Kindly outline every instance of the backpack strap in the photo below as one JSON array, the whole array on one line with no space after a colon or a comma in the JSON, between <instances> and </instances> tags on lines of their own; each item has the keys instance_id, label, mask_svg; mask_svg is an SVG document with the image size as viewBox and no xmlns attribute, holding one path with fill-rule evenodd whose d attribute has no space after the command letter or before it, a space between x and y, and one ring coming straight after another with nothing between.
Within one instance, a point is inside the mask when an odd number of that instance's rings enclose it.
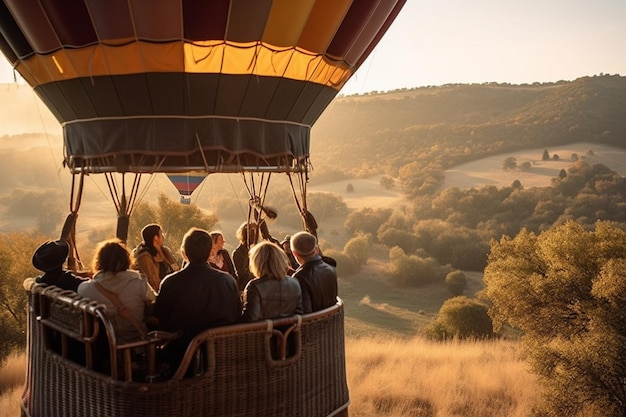
<instances>
[{"instance_id":1,"label":"backpack strap","mask_svg":"<svg viewBox=\"0 0 626 417\"><path fill-rule=\"evenodd\" d=\"M117 309L119 314L127 320L140 334L142 339L146 339L147 334L143 327L142 327L132 315L128 309L121 301L117 295L111 291L107 289L99 282L93 281L97 289L111 301L115 305Z\"/></svg>"}]
</instances>

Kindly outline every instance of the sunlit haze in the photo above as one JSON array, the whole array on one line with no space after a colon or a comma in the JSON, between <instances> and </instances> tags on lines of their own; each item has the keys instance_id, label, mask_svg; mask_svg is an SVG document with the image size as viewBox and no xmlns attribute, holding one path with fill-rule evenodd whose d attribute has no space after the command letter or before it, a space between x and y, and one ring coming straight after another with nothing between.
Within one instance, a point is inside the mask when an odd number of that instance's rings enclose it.
<instances>
[{"instance_id":1,"label":"sunlit haze","mask_svg":"<svg viewBox=\"0 0 626 417\"><path fill-rule=\"evenodd\" d=\"M429 1L408 0L398 17L373 53L340 93L349 94L456 83L475 83L494 82L515 84L572 80L582 76L605 74L626 74L626 0L528 0L523 2L508 0L451 0ZM0 68L0 79L4 82L13 82L13 71L3 59Z\"/></svg>"},{"instance_id":2,"label":"sunlit haze","mask_svg":"<svg viewBox=\"0 0 626 417\"><path fill-rule=\"evenodd\" d=\"M455 0L425 1L409 0L376 49L341 92L347 94L453 83L472 83L495 82L516 84L568 80L601 73L626 75L626 1L622 0L529 0L525 1L499 0Z\"/></svg>"}]
</instances>

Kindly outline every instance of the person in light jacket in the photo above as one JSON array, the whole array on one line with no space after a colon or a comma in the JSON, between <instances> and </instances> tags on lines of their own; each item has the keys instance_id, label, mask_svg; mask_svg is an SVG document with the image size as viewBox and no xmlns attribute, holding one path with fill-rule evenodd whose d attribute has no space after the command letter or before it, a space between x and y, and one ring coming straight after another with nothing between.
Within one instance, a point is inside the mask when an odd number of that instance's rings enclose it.
<instances>
[{"instance_id":1,"label":"person in light jacket","mask_svg":"<svg viewBox=\"0 0 626 417\"><path fill-rule=\"evenodd\" d=\"M77 293L82 296L98 302L105 305L107 315L111 320L114 327L118 345L125 343L141 340L142 334L130 321L121 315L116 306L105 294L98 289L95 283L100 283L105 289L115 294L134 319L133 321L141 326L141 330L145 333L147 329L144 319L146 315L146 309L152 307L156 297L154 292L143 277L136 271L129 269L131 264L131 256L125 245L118 238L101 242L98 246L94 256L92 268L94 274L93 279L82 283L78 286Z\"/></svg>"},{"instance_id":2,"label":"person in light jacket","mask_svg":"<svg viewBox=\"0 0 626 417\"><path fill-rule=\"evenodd\" d=\"M145 276L154 291L158 293L162 279L167 275L179 269L175 259L171 251L164 243L165 237L162 228L157 224L149 224L142 229L142 235L143 241L133 250L133 254L135 261L133 268L137 270Z\"/></svg>"}]
</instances>

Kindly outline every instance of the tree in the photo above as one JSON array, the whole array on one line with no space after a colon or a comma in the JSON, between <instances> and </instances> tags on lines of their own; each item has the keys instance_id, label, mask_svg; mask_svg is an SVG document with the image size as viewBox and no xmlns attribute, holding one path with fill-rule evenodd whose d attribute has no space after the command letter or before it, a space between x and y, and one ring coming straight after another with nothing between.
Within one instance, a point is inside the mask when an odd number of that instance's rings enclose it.
<instances>
[{"instance_id":1,"label":"tree","mask_svg":"<svg viewBox=\"0 0 626 417\"><path fill-rule=\"evenodd\" d=\"M550 156L547 148L545 148L542 156L542 160L545 161L549 160L550 158Z\"/></svg>"},{"instance_id":2,"label":"tree","mask_svg":"<svg viewBox=\"0 0 626 417\"><path fill-rule=\"evenodd\" d=\"M414 252L417 248L417 237L409 231L392 227L378 232L378 240L383 244L389 247L398 246L407 253Z\"/></svg>"},{"instance_id":3,"label":"tree","mask_svg":"<svg viewBox=\"0 0 626 417\"><path fill-rule=\"evenodd\" d=\"M449 339L455 337L463 339L468 338L490 338L494 336L492 323L488 313L488 307L480 301L463 296L458 296L445 301L439 311L436 319L432 326L426 329L428 335L439 340Z\"/></svg>"},{"instance_id":4,"label":"tree","mask_svg":"<svg viewBox=\"0 0 626 417\"><path fill-rule=\"evenodd\" d=\"M394 187L395 183L394 179L388 176L384 175L385 176L382 176L380 180L380 184L383 188L387 190L391 190Z\"/></svg>"},{"instance_id":5,"label":"tree","mask_svg":"<svg viewBox=\"0 0 626 417\"><path fill-rule=\"evenodd\" d=\"M56 232L64 218L63 213L64 201L63 194L58 191L49 190L43 191L24 191L20 189L14 189L6 201L7 207L5 212L5 216L26 219L32 219L36 224L37 232L46 235L51 235ZM43 206L46 210L41 210Z\"/></svg>"},{"instance_id":6,"label":"tree","mask_svg":"<svg viewBox=\"0 0 626 417\"><path fill-rule=\"evenodd\" d=\"M156 205L146 202L139 204L131 216L129 232L129 247L132 248L141 241L141 229L146 225L152 223L159 223L166 233L166 245L173 249L175 253L180 246L184 234L192 227L197 227L211 231L217 222L217 217L212 214L208 214L203 211L195 204L185 205L171 199L165 194L161 193L158 198L158 201Z\"/></svg>"},{"instance_id":7,"label":"tree","mask_svg":"<svg viewBox=\"0 0 626 417\"><path fill-rule=\"evenodd\" d=\"M374 209L367 207L361 210L353 212L349 215L344 223L344 226L349 233L354 234L358 233L369 234L373 236L377 236L377 232L380 226L386 222L393 213L393 209L381 208Z\"/></svg>"},{"instance_id":8,"label":"tree","mask_svg":"<svg viewBox=\"0 0 626 417\"><path fill-rule=\"evenodd\" d=\"M342 252L338 251L334 249L323 250L324 255L333 258L337 263L336 269L338 276L348 276L357 273L359 270L359 268L351 258Z\"/></svg>"},{"instance_id":9,"label":"tree","mask_svg":"<svg viewBox=\"0 0 626 417\"><path fill-rule=\"evenodd\" d=\"M40 274L32 265L31 258L33 253L41 243L47 240L44 236L21 233L4 234L0 240L0 288L0 364L15 349L23 348L25 343L26 317L26 309L27 298L23 285L24 280Z\"/></svg>"},{"instance_id":10,"label":"tree","mask_svg":"<svg viewBox=\"0 0 626 417\"><path fill-rule=\"evenodd\" d=\"M402 287L418 287L438 282L443 282L446 274L450 271L449 267L439 265L435 259L431 258L425 258L415 255L406 255L402 249L398 247L392 247L389 253L391 281L395 284Z\"/></svg>"},{"instance_id":11,"label":"tree","mask_svg":"<svg viewBox=\"0 0 626 417\"><path fill-rule=\"evenodd\" d=\"M364 265L367 261L370 255L370 246L368 237L364 235L360 235L351 239L345 244L343 252L353 261L358 268Z\"/></svg>"},{"instance_id":12,"label":"tree","mask_svg":"<svg viewBox=\"0 0 626 417\"><path fill-rule=\"evenodd\" d=\"M492 303L489 313L497 330L507 323L522 330L531 363L546 388L546 402L544 406L547 415L588 416L626 416L626 393L623 382L626 377L626 322L623 315L626 310L626 232L606 222L597 222L594 230L588 230L583 226L571 221L537 235L524 229L515 238L504 237L498 242L493 242L484 278L487 296Z\"/></svg>"},{"instance_id":13,"label":"tree","mask_svg":"<svg viewBox=\"0 0 626 417\"><path fill-rule=\"evenodd\" d=\"M505 170L514 170L517 166L517 161L515 157L510 156L505 158L502 164L502 169Z\"/></svg>"},{"instance_id":14,"label":"tree","mask_svg":"<svg viewBox=\"0 0 626 417\"><path fill-rule=\"evenodd\" d=\"M451 294L455 296L459 296L463 294L463 293L467 287L467 279L464 273L460 270L456 270L451 272L446 275L445 281L446 287Z\"/></svg>"}]
</instances>

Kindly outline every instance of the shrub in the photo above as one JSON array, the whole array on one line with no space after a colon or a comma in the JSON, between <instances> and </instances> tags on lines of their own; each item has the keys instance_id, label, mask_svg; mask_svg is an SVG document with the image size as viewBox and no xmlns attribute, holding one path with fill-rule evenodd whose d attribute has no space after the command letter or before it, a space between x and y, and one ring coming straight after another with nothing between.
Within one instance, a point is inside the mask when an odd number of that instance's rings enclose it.
<instances>
[{"instance_id":1,"label":"shrub","mask_svg":"<svg viewBox=\"0 0 626 417\"><path fill-rule=\"evenodd\" d=\"M360 235L349 240L344 247L343 251L345 255L349 257L354 262L358 269L367 262L370 255L370 248L368 236Z\"/></svg>"},{"instance_id":2,"label":"shrub","mask_svg":"<svg viewBox=\"0 0 626 417\"><path fill-rule=\"evenodd\" d=\"M388 228L378 233L378 240L383 244L389 247L397 246L406 252L414 252L417 248L417 237L412 233L404 229L399 229L394 227L392 228Z\"/></svg>"},{"instance_id":3,"label":"shrub","mask_svg":"<svg viewBox=\"0 0 626 417\"><path fill-rule=\"evenodd\" d=\"M439 265L434 258L425 258L415 255L406 255L402 249L398 247L391 248L389 255L391 280L396 285L404 287L418 287L434 283L443 281L446 274L449 268Z\"/></svg>"},{"instance_id":4,"label":"shrub","mask_svg":"<svg viewBox=\"0 0 626 417\"><path fill-rule=\"evenodd\" d=\"M386 176L382 176L380 180L380 185L385 189L390 190L394 187L395 183L394 179L390 177Z\"/></svg>"},{"instance_id":5,"label":"shrub","mask_svg":"<svg viewBox=\"0 0 626 417\"><path fill-rule=\"evenodd\" d=\"M505 170L513 170L517 168L517 161L515 157L506 157L503 162L502 165L502 169Z\"/></svg>"},{"instance_id":6,"label":"shrub","mask_svg":"<svg viewBox=\"0 0 626 417\"><path fill-rule=\"evenodd\" d=\"M357 273L359 269L352 259L343 253L334 249L328 249L323 252L325 256L333 258L337 263L336 271L339 277L351 275Z\"/></svg>"},{"instance_id":7,"label":"shrub","mask_svg":"<svg viewBox=\"0 0 626 417\"><path fill-rule=\"evenodd\" d=\"M456 270L451 272L446 275L445 282L447 290L454 296L461 296L467 287L467 279L464 273L460 270Z\"/></svg>"},{"instance_id":8,"label":"shrub","mask_svg":"<svg viewBox=\"0 0 626 417\"><path fill-rule=\"evenodd\" d=\"M445 301L439 311L436 319L433 325L426 329L427 335L436 339L441 340L449 339L455 337L463 339L468 338L475 338L482 339L494 337L492 322L488 314L488 306L475 299L472 299L465 296L458 296Z\"/></svg>"},{"instance_id":9,"label":"shrub","mask_svg":"<svg viewBox=\"0 0 626 417\"><path fill-rule=\"evenodd\" d=\"M358 233L371 234L372 236L376 236L378 230L382 224L384 224L391 216L394 210L386 208L373 209L368 207L358 211L352 212L347 218L343 225L349 233L354 234Z\"/></svg>"}]
</instances>

